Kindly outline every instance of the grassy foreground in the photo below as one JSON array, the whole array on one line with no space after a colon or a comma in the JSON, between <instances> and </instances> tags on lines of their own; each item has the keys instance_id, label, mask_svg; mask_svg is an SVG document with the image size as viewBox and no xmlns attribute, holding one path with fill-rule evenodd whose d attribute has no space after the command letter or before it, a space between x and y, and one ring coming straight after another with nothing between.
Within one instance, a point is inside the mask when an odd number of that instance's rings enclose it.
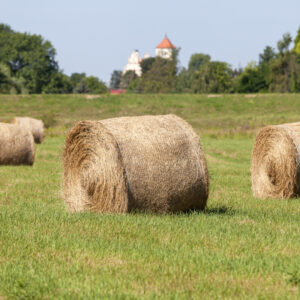
<instances>
[{"instance_id":1,"label":"grassy foreground","mask_svg":"<svg viewBox=\"0 0 300 300\"><path fill-rule=\"evenodd\" d=\"M50 127L44 143L37 146L36 161L33 167L20 166L16 167L0 166L0 299L51 299L55 298L66 299L108 298L117 299L197 299L201 298L300 299L300 199L283 200L275 199L260 200L251 197L250 162L252 146L257 128L267 124L300 121L300 95L265 95L253 97L230 95L221 97L192 95L136 95L104 96L94 99L82 96L53 96L0 96L0 121L7 121L18 114L43 118ZM134 214L124 215L99 215L91 213L73 214L67 213L61 198L62 154L66 132L77 119L99 119L116 116L146 114L162 114L171 112L178 114L192 124L201 137L209 168L211 185L207 211L200 213L169 215Z\"/></svg>"}]
</instances>

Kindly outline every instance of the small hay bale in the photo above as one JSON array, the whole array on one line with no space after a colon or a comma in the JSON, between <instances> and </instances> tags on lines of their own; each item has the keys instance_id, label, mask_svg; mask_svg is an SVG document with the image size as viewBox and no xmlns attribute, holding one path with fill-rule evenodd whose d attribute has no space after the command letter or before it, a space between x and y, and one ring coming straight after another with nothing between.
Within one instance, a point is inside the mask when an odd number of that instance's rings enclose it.
<instances>
[{"instance_id":1,"label":"small hay bale","mask_svg":"<svg viewBox=\"0 0 300 300\"><path fill-rule=\"evenodd\" d=\"M135 211L144 211L160 213L186 211L190 209L205 209L209 190L209 180L206 162L199 138L190 125L180 118L174 115L126 117L95 121L83 121L74 125L67 138L64 153L64 168L63 197L69 211L74 212L88 210L97 212L120 213Z\"/></svg>"},{"instance_id":2,"label":"small hay bale","mask_svg":"<svg viewBox=\"0 0 300 300\"><path fill-rule=\"evenodd\" d=\"M247 94L246 93L245 98L255 98L259 95L255 94Z\"/></svg>"},{"instance_id":3,"label":"small hay bale","mask_svg":"<svg viewBox=\"0 0 300 300\"><path fill-rule=\"evenodd\" d=\"M100 98L103 96L98 94L94 95L88 94L86 96L85 94L85 99L89 100L98 99L96 98Z\"/></svg>"},{"instance_id":4,"label":"small hay bale","mask_svg":"<svg viewBox=\"0 0 300 300\"><path fill-rule=\"evenodd\" d=\"M35 145L33 137L30 131L24 128L14 125L15 124L0 123L0 165L22 165L20 164L28 165L33 165L34 161L35 153Z\"/></svg>"},{"instance_id":5,"label":"small hay bale","mask_svg":"<svg viewBox=\"0 0 300 300\"><path fill-rule=\"evenodd\" d=\"M209 94L208 93L207 98L219 98L223 96L224 95L218 94Z\"/></svg>"},{"instance_id":6,"label":"small hay bale","mask_svg":"<svg viewBox=\"0 0 300 300\"><path fill-rule=\"evenodd\" d=\"M35 143L39 143L38 144L42 143L42 142L44 138L44 124L42 120L40 120L28 117L16 117L12 120L11 124L16 124L21 127L28 129L32 134L34 138Z\"/></svg>"},{"instance_id":7,"label":"small hay bale","mask_svg":"<svg viewBox=\"0 0 300 300\"><path fill-rule=\"evenodd\" d=\"M251 172L252 176L252 188L254 196L260 198L265 198L269 197L274 198L288 198L300 195L300 177L299 173L300 153L300 123L292 123L286 124L263 127L258 133L255 140L252 156Z\"/></svg>"}]
</instances>

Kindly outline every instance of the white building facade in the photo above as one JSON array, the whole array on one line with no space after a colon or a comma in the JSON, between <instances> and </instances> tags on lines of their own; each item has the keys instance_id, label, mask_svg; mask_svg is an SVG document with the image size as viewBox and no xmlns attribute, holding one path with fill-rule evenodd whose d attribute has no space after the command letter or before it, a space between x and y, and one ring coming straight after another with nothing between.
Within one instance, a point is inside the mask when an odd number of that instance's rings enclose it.
<instances>
[{"instance_id":1,"label":"white building facade","mask_svg":"<svg viewBox=\"0 0 300 300\"><path fill-rule=\"evenodd\" d=\"M129 56L128 60L128 64L124 67L123 71L123 75L128 71L134 71L138 77L142 75L142 70L140 65L141 61L138 50L134 50L130 56Z\"/></svg>"},{"instance_id":2,"label":"white building facade","mask_svg":"<svg viewBox=\"0 0 300 300\"><path fill-rule=\"evenodd\" d=\"M123 75L128 71L133 71L135 72L137 76L141 76L142 74L141 64L142 60L150 57L150 56L147 52L144 57L145 58L141 58L137 49L130 54L127 65L124 67L123 71ZM165 59L170 59L172 58L172 54L174 50L176 48L167 37L166 35L165 37L161 43L157 46L155 51L156 57L161 57Z\"/></svg>"}]
</instances>

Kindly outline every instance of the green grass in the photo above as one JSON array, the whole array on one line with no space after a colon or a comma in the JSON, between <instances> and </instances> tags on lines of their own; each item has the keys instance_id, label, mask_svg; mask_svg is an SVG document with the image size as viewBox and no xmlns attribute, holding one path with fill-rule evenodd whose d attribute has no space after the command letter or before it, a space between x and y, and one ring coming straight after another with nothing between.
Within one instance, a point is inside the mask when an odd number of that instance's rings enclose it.
<instances>
[{"instance_id":1,"label":"green grass","mask_svg":"<svg viewBox=\"0 0 300 300\"><path fill-rule=\"evenodd\" d=\"M25 115L48 118L50 126L44 143L37 146L36 162L33 167L21 166L0 166L0 299L86 299L90 298L105 299L197 299L201 298L212 299L226 298L231 299L300 299L300 199L283 200L275 199L260 200L252 197L250 177L250 160L255 131L262 125L298 121L300 114L300 95L259 95L254 98L247 98L243 95L230 95L219 98L209 98L205 95L137 95L103 96L97 99L87 99L82 96L0 96L0 117L2 121L9 120L16 115ZM66 132L77 119L97 119L126 115L171 113L178 114L190 122L200 135L208 162L211 186L207 210L201 213L170 215L134 214L124 215L99 215L91 213L68 214L61 198L62 154Z\"/></svg>"}]
</instances>

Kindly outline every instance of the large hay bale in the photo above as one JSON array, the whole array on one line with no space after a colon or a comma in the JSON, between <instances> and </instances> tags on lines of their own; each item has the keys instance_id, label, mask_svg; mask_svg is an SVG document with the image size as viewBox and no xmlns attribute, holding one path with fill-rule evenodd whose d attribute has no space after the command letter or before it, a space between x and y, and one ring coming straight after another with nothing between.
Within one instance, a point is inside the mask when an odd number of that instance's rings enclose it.
<instances>
[{"instance_id":1,"label":"large hay bale","mask_svg":"<svg viewBox=\"0 0 300 300\"><path fill-rule=\"evenodd\" d=\"M180 118L174 115L126 117L95 121L83 121L75 124L67 137L64 154L64 199L70 212L89 210L99 212L115 212L120 213L134 211L165 212L173 212L186 211L190 209L204 209L208 198L209 181L206 161L201 147L199 138L190 125Z\"/></svg>"},{"instance_id":2,"label":"large hay bale","mask_svg":"<svg viewBox=\"0 0 300 300\"><path fill-rule=\"evenodd\" d=\"M28 117L15 117L12 121L13 124L16 124L21 127L28 129L32 134L34 138L35 143L40 143L43 141L44 135L44 124L42 120L40 120Z\"/></svg>"},{"instance_id":3,"label":"large hay bale","mask_svg":"<svg viewBox=\"0 0 300 300\"><path fill-rule=\"evenodd\" d=\"M265 198L269 197L276 198L288 198L300 195L300 171L299 167L300 159L300 123L292 123L288 124L278 125L263 127L258 133L255 140L252 157L251 174L252 172L252 188L254 196L261 198Z\"/></svg>"},{"instance_id":4,"label":"large hay bale","mask_svg":"<svg viewBox=\"0 0 300 300\"><path fill-rule=\"evenodd\" d=\"M0 123L0 164L3 165L21 165L19 164L31 165L34 163L35 151L35 145L33 137L31 133L27 129L14 125L15 124Z\"/></svg>"}]
</instances>

